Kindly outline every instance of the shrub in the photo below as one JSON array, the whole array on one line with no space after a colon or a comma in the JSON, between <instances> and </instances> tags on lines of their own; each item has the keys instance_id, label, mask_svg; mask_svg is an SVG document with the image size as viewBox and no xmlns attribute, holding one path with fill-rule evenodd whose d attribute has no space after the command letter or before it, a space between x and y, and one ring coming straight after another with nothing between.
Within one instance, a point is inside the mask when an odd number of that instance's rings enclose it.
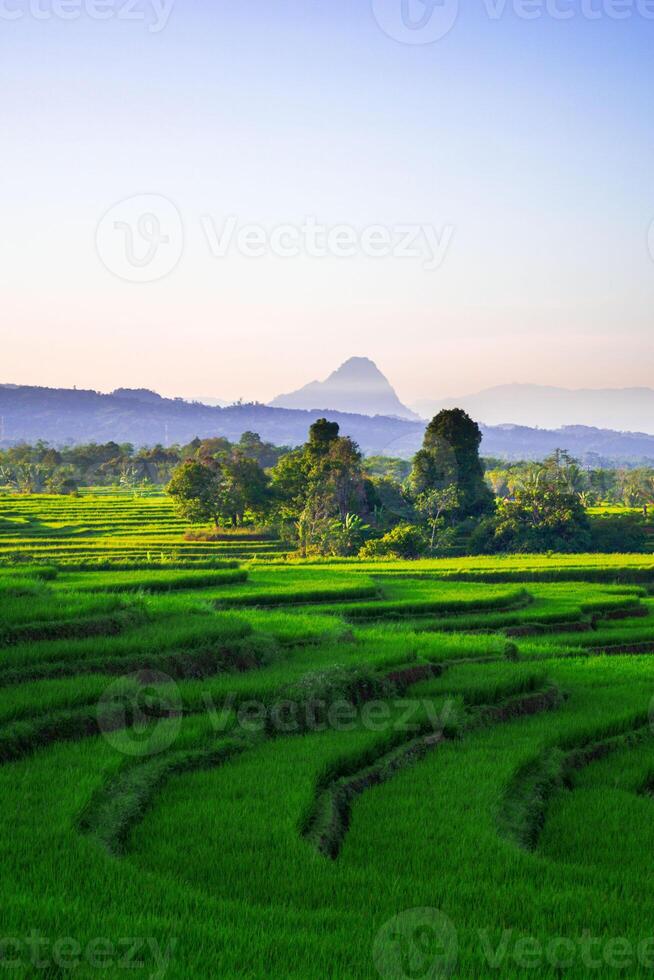
<instances>
[{"instance_id":1,"label":"shrub","mask_svg":"<svg viewBox=\"0 0 654 980\"><path fill-rule=\"evenodd\" d=\"M361 558L381 558L416 559L427 553L428 545L423 529L414 525L403 524L396 527L381 538L366 543L359 553Z\"/></svg>"},{"instance_id":2,"label":"shrub","mask_svg":"<svg viewBox=\"0 0 654 980\"><path fill-rule=\"evenodd\" d=\"M590 518L591 536L591 550L600 553L638 553L646 551L648 542L644 519L641 515L633 514L609 514Z\"/></svg>"}]
</instances>

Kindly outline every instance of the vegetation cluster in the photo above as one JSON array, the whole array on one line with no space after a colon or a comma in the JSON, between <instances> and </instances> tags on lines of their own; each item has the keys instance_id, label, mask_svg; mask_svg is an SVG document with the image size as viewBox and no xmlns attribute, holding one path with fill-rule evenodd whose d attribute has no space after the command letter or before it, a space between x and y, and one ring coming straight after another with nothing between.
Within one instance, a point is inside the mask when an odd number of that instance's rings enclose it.
<instances>
[{"instance_id":1,"label":"vegetation cluster","mask_svg":"<svg viewBox=\"0 0 654 980\"><path fill-rule=\"evenodd\" d=\"M427 427L422 447L410 464L383 458L364 459L354 441L339 434L338 424L322 419L312 425L306 445L283 454L268 470L239 447L217 448L206 441L174 471L167 488L184 520L237 527L246 522L272 528L277 536L296 547L301 556L415 559L424 555L482 554L523 552L646 551L651 547L647 508L654 502L654 475L647 471L608 474L587 472L565 451L557 451L543 462L487 470L479 454L481 435L478 425L461 410L443 410ZM613 502L619 496L633 510L601 508L595 514L588 512L603 496Z\"/></svg>"},{"instance_id":2,"label":"vegetation cluster","mask_svg":"<svg viewBox=\"0 0 654 980\"><path fill-rule=\"evenodd\" d=\"M78 494L87 486L117 487L142 495L164 485L183 521L202 526L200 538L253 526L265 537L278 539L302 556L385 558L524 552L645 552L651 550L653 533L649 525L649 509L654 503L654 471L645 468L619 470L585 469L565 451L557 451L541 463L511 463L480 459L481 429L462 410L441 411L427 427L422 447L411 462L390 457L364 457L353 440L340 434L338 424L321 418L311 426L306 444L296 449L264 443L256 433L246 431L236 444L224 438L196 439L187 445L136 450L133 446L111 443L54 450L44 443L16 446L0 452L0 486L22 493Z\"/></svg>"}]
</instances>

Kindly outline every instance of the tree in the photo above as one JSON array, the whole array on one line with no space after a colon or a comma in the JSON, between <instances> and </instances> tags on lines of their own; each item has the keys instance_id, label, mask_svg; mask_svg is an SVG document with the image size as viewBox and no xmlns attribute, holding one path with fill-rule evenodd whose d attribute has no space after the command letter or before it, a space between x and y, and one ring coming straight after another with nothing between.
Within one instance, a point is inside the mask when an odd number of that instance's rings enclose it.
<instances>
[{"instance_id":1,"label":"tree","mask_svg":"<svg viewBox=\"0 0 654 980\"><path fill-rule=\"evenodd\" d=\"M368 516L367 484L362 469L362 457L355 443L347 437L340 437L338 424L319 420L311 429L309 441L305 448L304 465L307 479L305 502L298 524L301 550L304 555L309 547L316 547L322 554L330 552L330 531L337 521L344 525L349 516L363 518Z\"/></svg>"},{"instance_id":2,"label":"tree","mask_svg":"<svg viewBox=\"0 0 654 980\"><path fill-rule=\"evenodd\" d=\"M590 523L576 486L579 467L567 454L556 452L541 464L533 464L515 484L512 497L499 502L495 536L496 542L503 550L532 551L554 550L566 552L581 550L590 546Z\"/></svg>"},{"instance_id":3,"label":"tree","mask_svg":"<svg viewBox=\"0 0 654 980\"><path fill-rule=\"evenodd\" d=\"M234 525L241 525L247 510L260 517L267 511L270 502L269 483L267 476L256 461L245 456L236 449L222 464L221 499L221 509L223 514L227 514Z\"/></svg>"},{"instance_id":4,"label":"tree","mask_svg":"<svg viewBox=\"0 0 654 980\"><path fill-rule=\"evenodd\" d=\"M509 470L498 468L490 470L486 470L485 477L487 482L491 488L495 497L500 497L504 498L510 496L509 479Z\"/></svg>"},{"instance_id":5,"label":"tree","mask_svg":"<svg viewBox=\"0 0 654 980\"><path fill-rule=\"evenodd\" d=\"M128 490L135 494L138 483L138 467L133 464L124 464L121 468L119 479L119 485L121 489Z\"/></svg>"},{"instance_id":6,"label":"tree","mask_svg":"<svg viewBox=\"0 0 654 980\"><path fill-rule=\"evenodd\" d=\"M311 454L317 456L322 456L329 452L330 447L339 437L339 423L331 422L324 418L321 418L311 425L309 432L309 439L305 449Z\"/></svg>"},{"instance_id":7,"label":"tree","mask_svg":"<svg viewBox=\"0 0 654 980\"><path fill-rule=\"evenodd\" d=\"M642 507L647 518L649 506L654 504L654 476L650 470L642 469L635 469L623 475L622 486L623 499L627 506Z\"/></svg>"},{"instance_id":8,"label":"tree","mask_svg":"<svg viewBox=\"0 0 654 980\"><path fill-rule=\"evenodd\" d=\"M306 454L304 449L296 449L283 456L271 471L271 488L273 500L278 516L283 520L289 520L297 521L306 504L308 489L308 480L309 466Z\"/></svg>"},{"instance_id":9,"label":"tree","mask_svg":"<svg viewBox=\"0 0 654 980\"><path fill-rule=\"evenodd\" d=\"M386 456L368 456L364 461L364 469L370 476L380 478L389 478L399 484L403 483L408 477L411 471L411 463L405 459Z\"/></svg>"},{"instance_id":10,"label":"tree","mask_svg":"<svg viewBox=\"0 0 654 980\"><path fill-rule=\"evenodd\" d=\"M357 445L350 438L340 436L338 424L320 418L310 428L308 441L303 447L284 456L270 473L277 514L281 521L294 521L301 552L305 555L310 548L329 554L336 521L344 527L356 517L364 520L369 516L371 485L363 473L362 457Z\"/></svg>"},{"instance_id":11,"label":"tree","mask_svg":"<svg viewBox=\"0 0 654 980\"><path fill-rule=\"evenodd\" d=\"M373 477L370 481L370 490L368 494L369 506L374 518L374 523L378 527L388 530L399 523L412 523L415 518L415 507L403 487L389 476L381 477Z\"/></svg>"},{"instance_id":12,"label":"tree","mask_svg":"<svg viewBox=\"0 0 654 980\"><path fill-rule=\"evenodd\" d=\"M599 514L590 518L590 522L592 541L592 550L601 553L642 553L648 551L648 538L646 521L643 515L628 511L624 512Z\"/></svg>"},{"instance_id":13,"label":"tree","mask_svg":"<svg viewBox=\"0 0 654 980\"><path fill-rule=\"evenodd\" d=\"M251 511L258 516L265 513L269 505L268 479L256 462L234 451L228 455L198 460L189 460L177 467L166 490L173 497L179 514L192 523L203 523L211 520L217 525L228 520L235 526L242 524L246 511Z\"/></svg>"},{"instance_id":14,"label":"tree","mask_svg":"<svg viewBox=\"0 0 654 980\"><path fill-rule=\"evenodd\" d=\"M245 431L242 435L238 444L237 449L245 456L255 460L264 469L268 469L276 465L285 450L268 443L263 442L258 434L250 431Z\"/></svg>"},{"instance_id":15,"label":"tree","mask_svg":"<svg viewBox=\"0 0 654 980\"><path fill-rule=\"evenodd\" d=\"M194 453L194 457L210 466L211 461L227 459L232 451L232 445L228 440L222 437L215 437L202 440Z\"/></svg>"},{"instance_id":16,"label":"tree","mask_svg":"<svg viewBox=\"0 0 654 980\"><path fill-rule=\"evenodd\" d=\"M193 524L205 523L211 521L217 525L221 516L219 503L220 497L220 475L213 469L197 461L188 460L176 468L165 490L173 499L177 512L186 520Z\"/></svg>"},{"instance_id":17,"label":"tree","mask_svg":"<svg viewBox=\"0 0 654 980\"><path fill-rule=\"evenodd\" d=\"M363 543L365 535L369 528L358 515L347 514L344 521L338 519L330 522L323 549L336 556L345 557L356 555Z\"/></svg>"},{"instance_id":18,"label":"tree","mask_svg":"<svg viewBox=\"0 0 654 980\"><path fill-rule=\"evenodd\" d=\"M443 489L433 489L425 491L416 499L416 510L423 515L431 531L429 548L433 553L437 532L444 528L444 518L446 514L456 512L460 505L460 494L457 486L453 484Z\"/></svg>"},{"instance_id":19,"label":"tree","mask_svg":"<svg viewBox=\"0 0 654 980\"><path fill-rule=\"evenodd\" d=\"M60 495L73 494L77 491L78 485L75 479L75 473L73 467L60 466L52 470L46 482L45 486L48 493Z\"/></svg>"},{"instance_id":20,"label":"tree","mask_svg":"<svg viewBox=\"0 0 654 980\"><path fill-rule=\"evenodd\" d=\"M366 492L362 464L362 456L356 444L348 437L338 437L329 441L326 451L320 458L320 462L310 474L314 492L329 499L327 506L333 507L342 521L352 512L360 515L367 510Z\"/></svg>"},{"instance_id":21,"label":"tree","mask_svg":"<svg viewBox=\"0 0 654 980\"><path fill-rule=\"evenodd\" d=\"M450 486L455 486L459 495L456 517L462 520L468 517L480 517L492 512L494 507L493 494L485 482L483 466L479 453L482 436L478 425L461 409L441 411L429 424L426 430L422 449L415 455L410 480L410 485L415 498L431 490L444 490Z\"/></svg>"},{"instance_id":22,"label":"tree","mask_svg":"<svg viewBox=\"0 0 654 980\"><path fill-rule=\"evenodd\" d=\"M565 450L556 449L544 462L543 466L552 473L573 493L581 494L588 489L588 480L578 461Z\"/></svg>"}]
</instances>

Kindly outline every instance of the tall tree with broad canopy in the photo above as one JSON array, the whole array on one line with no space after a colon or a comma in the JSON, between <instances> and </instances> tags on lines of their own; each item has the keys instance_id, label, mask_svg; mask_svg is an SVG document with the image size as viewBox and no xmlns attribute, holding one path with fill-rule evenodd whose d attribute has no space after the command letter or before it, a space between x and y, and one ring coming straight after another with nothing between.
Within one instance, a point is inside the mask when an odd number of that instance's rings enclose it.
<instances>
[{"instance_id":1,"label":"tall tree with broad canopy","mask_svg":"<svg viewBox=\"0 0 654 980\"><path fill-rule=\"evenodd\" d=\"M280 502L279 510L282 518L294 518L302 550L306 552L307 547L320 546L320 542L327 539L336 519L344 526L352 526L353 517L366 518L369 512L369 481L363 472L362 457L357 446L350 438L339 436L339 424L320 418L310 428L308 441L303 447L282 458L271 473L273 491Z\"/></svg>"},{"instance_id":2,"label":"tall tree with broad canopy","mask_svg":"<svg viewBox=\"0 0 654 980\"><path fill-rule=\"evenodd\" d=\"M449 487L455 487L458 497L457 518L481 517L494 511L494 497L484 478L484 469L479 453L482 437L479 427L462 409L442 410L426 428L422 449L415 455L410 480L410 486L416 498L432 490L444 491Z\"/></svg>"}]
</instances>

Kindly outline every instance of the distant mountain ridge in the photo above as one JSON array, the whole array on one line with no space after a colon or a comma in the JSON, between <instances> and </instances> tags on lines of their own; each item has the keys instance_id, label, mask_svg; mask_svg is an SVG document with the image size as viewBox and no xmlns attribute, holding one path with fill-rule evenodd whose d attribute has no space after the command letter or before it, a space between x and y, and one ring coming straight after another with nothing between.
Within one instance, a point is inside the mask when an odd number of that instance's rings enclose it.
<instances>
[{"instance_id":1,"label":"distant mountain ridge","mask_svg":"<svg viewBox=\"0 0 654 980\"><path fill-rule=\"evenodd\" d=\"M314 381L293 392L278 396L269 403L271 407L311 410L334 410L357 414L385 416L416 420L420 417L401 402L392 386L373 361L365 357L350 357L324 381Z\"/></svg>"},{"instance_id":2,"label":"distant mountain ridge","mask_svg":"<svg viewBox=\"0 0 654 980\"><path fill-rule=\"evenodd\" d=\"M0 385L0 446L42 439L54 445L110 441L131 443L136 446L186 444L197 436L201 438L221 436L237 441L244 431L257 431L264 440L280 445L296 446L306 441L310 425L319 417L326 416L340 425L342 432L356 440L365 454L379 453L397 444L397 454L414 452L421 439L424 426L420 421L411 423L398 418L376 417L321 410L308 411L274 408L258 403L232 405L224 408L210 406L177 398L164 398L145 389L120 389L109 395L90 390Z\"/></svg>"},{"instance_id":3,"label":"distant mountain ridge","mask_svg":"<svg viewBox=\"0 0 654 980\"><path fill-rule=\"evenodd\" d=\"M573 425L582 425L603 429L654 434L654 388L592 389L571 389L525 384L509 384L490 388L474 394L453 398L417 401L413 406L421 417L430 418L443 408L462 407L475 418L488 425L513 424L550 429Z\"/></svg>"},{"instance_id":4,"label":"distant mountain ridge","mask_svg":"<svg viewBox=\"0 0 654 980\"><path fill-rule=\"evenodd\" d=\"M127 399L148 404L156 404L162 401L162 396L155 392L149 389L133 389L119 388L110 393L117 398L122 399Z\"/></svg>"},{"instance_id":5,"label":"distant mountain ridge","mask_svg":"<svg viewBox=\"0 0 654 980\"><path fill-rule=\"evenodd\" d=\"M566 426L555 430L537 429L531 427L514 425L487 426L482 424L482 453L486 456L495 456L508 460L540 460L558 449L564 449L589 466L653 464L654 435L635 432L622 432L585 426Z\"/></svg>"},{"instance_id":6,"label":"distant mountain ridge","mask_svg":"<svg viewBox=\"0 0 654 980\"><path fill-rule=\"evenodd\" d=\"M0 446L43 440L55 445L112 441L144 446L190 442L194 437L224 436L236 442L245 431L257 431L264 440L280 445L297 446L305 441L312 422L322 416L339 423L342 434L354 438L366 455L381 454L410 458L421 445L426 422L323 410L304 410L277 408L255 403L216 408L178 398L170 399L142 389L119 389L118 393L104 394L87 390L0 385ZM541 459L557 448L566 449L586 462L596 465L654 463L654 435L614 431L581 426L570 426L554 431L513 425L499 426L482 426L482 454L509 459Z\"/></svg>"}]
</instances>

